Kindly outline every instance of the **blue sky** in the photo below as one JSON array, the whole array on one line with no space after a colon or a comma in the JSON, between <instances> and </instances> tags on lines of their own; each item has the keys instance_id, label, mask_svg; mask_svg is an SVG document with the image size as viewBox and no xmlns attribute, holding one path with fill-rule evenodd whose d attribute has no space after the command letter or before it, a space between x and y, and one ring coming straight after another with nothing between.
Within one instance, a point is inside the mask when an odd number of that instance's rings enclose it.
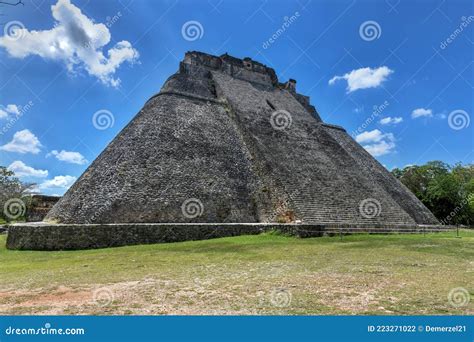
<instances>
[{"instance_id":1,"label":"blue sky","mask_svg":"<svg viewBox=\"0 0 474 342\"><path fill-rule=\"evenodd\" d=\"M472 118L474 77L474 13L472 1L254 1L231 0L187 1L181 0L141 1L23 0L24 5L1 5L0 56L0 165L9 166L26 181L37 183L40 191L47 194L62 194L141 108L147 99L159 90L166 79L178 69L178 63L186 51L196 50L218 55L226 53L242 58L248 56L274 68L281 81L296 78L298 92L309 96L325 122L341 125L389 169L436 160L452 163L473 163L474 138Z\"/></svg>"}]
</instances>

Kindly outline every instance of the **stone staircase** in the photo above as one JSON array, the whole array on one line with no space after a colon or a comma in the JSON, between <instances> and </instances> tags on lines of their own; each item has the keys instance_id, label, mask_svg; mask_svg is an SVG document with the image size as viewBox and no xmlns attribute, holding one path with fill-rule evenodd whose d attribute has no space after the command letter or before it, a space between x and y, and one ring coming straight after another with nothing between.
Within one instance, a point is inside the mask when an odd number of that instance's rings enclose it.
<instances>
[{"instance_id":1,"label":"stone staircase","mask_svg":"<svg viewBox=\"0 0 474 342\"><path fill-rule=\"evenodd\" d=\"M377 223L390 222L396 224L414 224L413 220L392 198L385 190L378 185L365 170L360 168L355 160L328 134L322 129L316 129L307 138L288 142L288 150L291 150L291 157L282 153L286 149L271 143L266 144L262 156L272 156L266 160L272 170L272 174L286 191L294 207L296 218L308 223ZM360 203L365 200L373 203L378 214L373 217L364 217L359 210ZM294 158L298 160L297 164L290 161Z\"/></svg>"},{"instance_id":2,"label":"stone staircase","mask_svg":"<svg viewBox=\"0 0 474 342\"><path fill-rule=\"evenodd\" d=\"M371 175L372 181L385 191L392 199L418 223L440 224L434 216L416 197L413 193L394 177L379 163L373 158L345 132L340 130L332 129L325 127L326 132L331 135L345 151L351 155L358 166L364 173Z\"/></svg>"}]
</instances>

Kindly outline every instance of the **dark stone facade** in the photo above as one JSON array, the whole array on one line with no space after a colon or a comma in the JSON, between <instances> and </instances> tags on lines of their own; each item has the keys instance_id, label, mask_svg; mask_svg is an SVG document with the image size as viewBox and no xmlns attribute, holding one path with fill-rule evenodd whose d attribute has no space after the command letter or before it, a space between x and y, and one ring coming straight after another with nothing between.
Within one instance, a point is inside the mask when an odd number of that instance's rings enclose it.
<instances>
[{"instance_id":1,"label":"dark stone facade","mask_svg":"<svg viewBox=\"0 0 474 342\"><path fill-rule=\"evenodd\" d=\"M7 238L7 248L22 250L70 250L115 247L129 245L187 241L244 235L253 235L271 231L276 231L286 234L303 238L318 237L325 235L343 235L361 232L366 233L415 233L445 231L449 227L429 226L397 225L360 225L334 224L330 225L314 224L273 224L251 223L231 223L223 224L189 223L143 224L58 224L15 224L10 226Z\"/></svg>"},{"instance_id":2,"label":"dark stone facade","mask_svg":"<svg viewBox=\"0 0 474 342\"><path fill-rule=\"evenodd\" d=\"M188 52L180 64L179 71L168 79L160 92L151 98L134 118L107 147L47 215L46 220L50 222L73 224L129 223L253 223L300 222L310 224L393 224L397 225L438 224L437 220L422 203L340 127L323 123L316 109L311 105L308 97L297 93L295 80L280 84L274 70L248 58L242 60L228 55L217 57L198 52ZM378 215L360 215L360 202L373 198L380 206ZM200 203L199 215L183 215L183 203L190 199L196 200ZM272 122L275 113L284 113L282 122ZM284 124L283 130L278 124Z\"/></svg>"},{"instance_id":3,"label":"dark stone facade","mask_svg":"<svg viewBox=\"0 0 474 342\"><path fill-rule=\"evenodd\" d=\"M59 201L60 197L55 196L35 195L31 195L31 199L26 212L26 222L38 222L42 221L55 204Z\"/></svg>"}]
</instances>

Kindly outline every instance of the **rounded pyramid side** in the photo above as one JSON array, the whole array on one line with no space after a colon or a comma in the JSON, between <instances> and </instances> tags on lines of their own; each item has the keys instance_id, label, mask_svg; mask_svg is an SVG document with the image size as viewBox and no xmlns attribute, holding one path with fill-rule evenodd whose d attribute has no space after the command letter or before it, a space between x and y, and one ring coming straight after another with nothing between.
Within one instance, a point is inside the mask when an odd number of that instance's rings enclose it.
<instances>
[{"instance_id":1,"label":"rounded pyramid side","mask_svg":"<svg viewBox=\"0 0 474 342\"><path fill-rule=\"evenodd\" d=\"M133 223L166 222L257 222L257 210L254 196L257 180L251 168L251 158L242 142L238 132L223 105L215 98L211 86L205 78L176 74L169 79L160 93L149 100L133 120L121 131L67 192L48 214L45 220L63 223Z\"/></svg>"}]
</instances>

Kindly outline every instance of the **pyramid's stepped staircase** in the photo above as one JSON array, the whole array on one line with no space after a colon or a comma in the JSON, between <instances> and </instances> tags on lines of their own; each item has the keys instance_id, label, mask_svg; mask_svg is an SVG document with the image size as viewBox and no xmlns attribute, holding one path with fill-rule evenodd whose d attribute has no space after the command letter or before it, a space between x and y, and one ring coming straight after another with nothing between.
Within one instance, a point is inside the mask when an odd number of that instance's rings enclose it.
<instances>
[{"instance_id":1,"label":"pyramid's stepped staircase","mask_svg":"<svg viewBox=\"0 0 474 342\"><path fill-rule=\"evenodd\" d=\"M218 57L196 52L188 52L181 63L179 71L168 79L160 92L149 100L138 114L107 147L51 211L46 218L55 222L73 223L244 222L276 222L279 213L286 210L305 223L369 224L408 224L436 222L424 206L343 131L324 124L307 97L296 93L294 81L279 83L274 70L249 59L240 60L227 55ZM199 199L205 208L200 215L189 217L183 214L181 205L186 199ZM288 129L278 130L271 125L272 113L285 110L291 117ZM362 215L359 206L365 200L370 200L379 205L376 215Z\"/></svg>"},{"instance_id":2,"label":"pyramid's stepped staircase","mask_svg":"<svg viewBox=\"0 0 474 342\"><path fill-rule=\"evenodd\" d=\"M370 174L374 182L376 182L414 219L416 223L423 224L438 224L439 222L435 217L422 203L416 196L390 173L365 150L346 133L336 129L326 128L327 131L340 145L344 149L351 155L358 165L365 173Z\"/></svg>"},{"instance_id":3,"label":"pyramid's stepped staircase","mask_svg":"<svg viewBox=\"0 0 474 342\"><path fill-rule=\"evenodd\" d=\"M296 217L304 222L347 223L367 223L390 222L397 224L415 224L414 220L380 187L369 178L370 176L365 170L361 170L353 159L326 131L322 125L297 101L286 91L257 88L248 82L216 73L212 73L219 95L227 100L235 113L242 131L246 132L245 145L256 154L254 161L265 165L267 177L273 177L285 191L293 205ZM292 125L283 131L275 130L270 123L272 112L281 109L291 114ZM373 216L362 216L358 205L365 199L376 203L378 213Z\"/></svg>"},{"instance_id":4,"label":"pyramid's stepped staircase","mask_svg":"<svg viewBox=\"0 0 474 342\"><path fill-rule=\"evenodd\" d=\"M218 57L198 52L187 52L179 70L168 79L159 93L152 97L132 120L114 139L53 208L46 217L47 222L37 226L19 225L9 227L7 247L13 249L34 249L45 250L95 248L148 243L185 241L246 234L255 234L274 229L304 237L357 232L412 232L433 231L439 228L439 223L423 204L393 177L342 129L323 123L308 97L296 93L296 81L279 82L274 70L248 58L241 60L226 54ZM199 202L190 213L182 208L187 199ZM359 210L364 201L368 201L371 210ZM281 215L289 220L290 224L279 224ZM271 120L276 112L285 114L277 120Z\"/></svg>"}]
</instances>

